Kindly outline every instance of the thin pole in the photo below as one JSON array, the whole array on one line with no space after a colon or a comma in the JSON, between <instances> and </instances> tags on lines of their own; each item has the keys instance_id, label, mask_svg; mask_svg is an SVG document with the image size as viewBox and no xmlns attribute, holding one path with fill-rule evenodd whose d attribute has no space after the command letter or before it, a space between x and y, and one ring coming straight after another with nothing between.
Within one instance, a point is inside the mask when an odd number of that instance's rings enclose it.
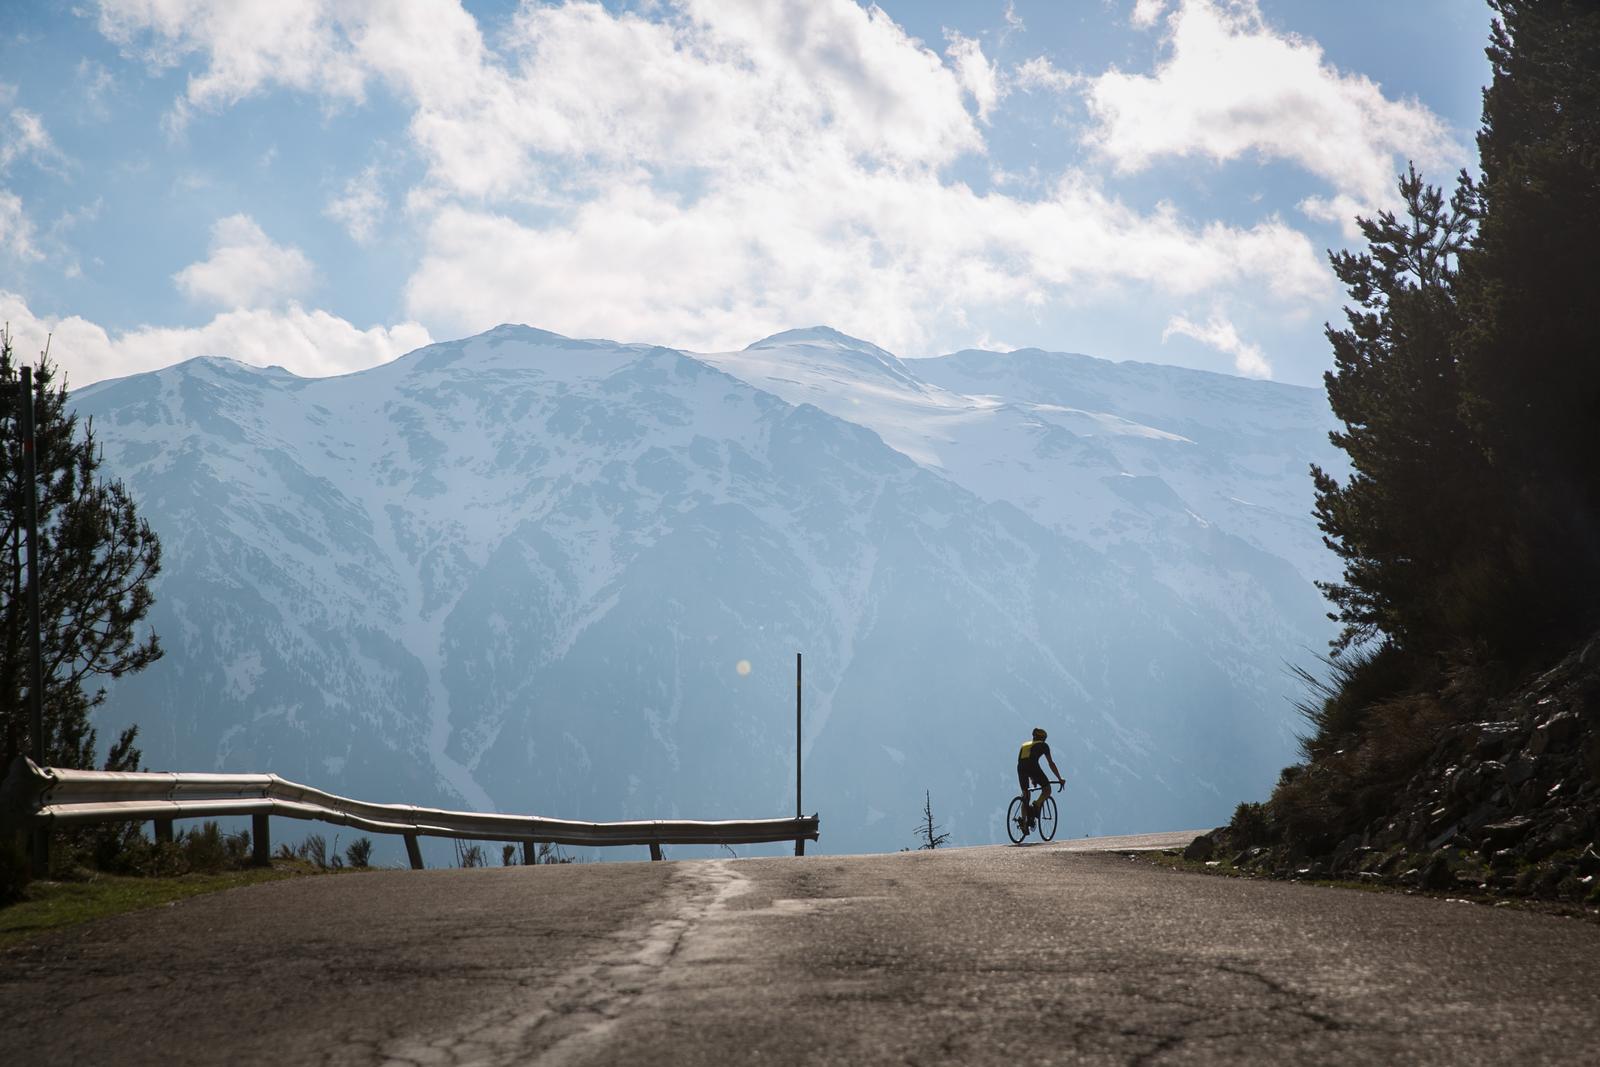
<instances>
[{"instance_id":1,"label":"thin pole","mask_svg":"<svg viewBox=\"0 0 1600 1067\"><path fill-rule=\"evenodd\" d=\"M27 594L30 625L30 704L33 759L40 767L47 766L42 709L42 663L40 645L41 624L38 591L37 530L37 467L33 394L33 368L25 365L20 368L19 411L25 489L23 497L26 536ZM37 877L46 877L48 872L48 833L41 827L34 832L32 863Z\"/></svg>"},{"instance_id":2,"label":"thin pole","mask_svg":"<svg viewBox=\"0 0 1600 1067\"><path fill-rule=\"evenodd\" d=\"M796 818L803 818L802 795L802 696L803 691L802 678L802 654L797 651L796 658ZM797 837L795 841L795 856L804 856L804 838Z\"/></svg>"}]
</instances>

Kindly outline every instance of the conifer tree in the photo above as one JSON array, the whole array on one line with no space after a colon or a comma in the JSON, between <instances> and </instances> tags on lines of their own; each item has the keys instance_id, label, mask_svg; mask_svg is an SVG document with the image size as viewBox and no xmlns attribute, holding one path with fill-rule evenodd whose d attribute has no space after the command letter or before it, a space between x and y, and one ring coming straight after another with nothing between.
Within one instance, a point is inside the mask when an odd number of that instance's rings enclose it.
<instances>
[{"instance_id":1,"label":"conifer tree","mask_svg":"<svg viewBox=\"0 0 1600 1067\"><path fill-rule=\"evenodd\" d=\"M1367 252L1331 254L1333 269L1350 294L1346 329L1327 328L1336 367L1324 376L1331 407L1346 429L1331 434L1332 442L1348 454L1353 472L1343 484L1315 465L1316 515L1327 544L1344 562L1343 582L1319 583L1338 611L1331 616L1344 624L1335 650L1381 637L1411 650L1437 647L1449 630L1451 612L1445 608L1454 579L1477 558L1473 534L1483 464L1461 418L1462 390L1458 362L1459 311L1453 287L1457 260L1470 238L1473 221L1468 185L1463 184L1449 201L1410 167L1398 184L1405 211L1358 220L1368 244Z\"/></svg>"},{"instance_id":2,"label":"conifer tree","mask_svg":"<svg viewBox=\"0 0 1600 1067\"><path fill-rule=\"evenodd\" d=\"M1595 309L1600 286L1600 6L1589 0L1492 0L1498 14L1487 51L1494 68L1478 139L1482 176L1474 191L1482 224L1473 248L1462 260L1461 286L1467 323L1462 367L1475 395L1468 413L1498 475L1502 512L1511 520L1506 557L1514 595L1505 605L1505 640L1532 648L1600 624L1600 316Z\"/></svg>"},{"instance_id":3,"label":"conifer tree","mask_svg":"<svg viewBox=\"0 0 1600 1067\"><path fill-rule=\"evenodd\" d=\"M140 671L162 655L158 638L141 625L153 601L149 585L160 569L160 543L120 482L99 477L100 456L89 422L81 423L68 407L65 382L57 383L58 368L42 357L34 375L39 583L46 758L53 766L93 767L97 740L89 713L105 699L97 679ZM21 443L15 404L0 403L0 729L3 733L6 761L33 750L27 699L29 648ZM105 766L112 770L137 767L136 727L129 727L111 747ZM0 383L19 382L9 335L0 333Z\"/></svg>"}]
</instances>

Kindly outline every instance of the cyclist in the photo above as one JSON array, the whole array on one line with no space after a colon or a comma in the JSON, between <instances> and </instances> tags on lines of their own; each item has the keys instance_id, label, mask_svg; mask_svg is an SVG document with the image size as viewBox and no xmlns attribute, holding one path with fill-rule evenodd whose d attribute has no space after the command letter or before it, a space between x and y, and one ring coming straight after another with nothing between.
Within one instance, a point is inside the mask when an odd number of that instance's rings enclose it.
<instances>
[{"instance_id":1,"label":"cyclist","mask_svg":"<svg viewBox=\"0 0 1600 1067\"><path fill-rule=\"evenodd\" d=\"M1058 781L1063 777L1052 757L1047 742L1047 731L1037 727L1032 730L1032 740L1022 745L1019 754L1017 770L1023 805L1025 824L1022 832L1027 833L1036 822L1039 810L1052 791L1051 781L1043 772L1040 766L1040 758L1047 760ZM1035 782L1040 788L1039 799L1033 803L1029 802L1030 788Z\"/></svg>"}]
</instances>

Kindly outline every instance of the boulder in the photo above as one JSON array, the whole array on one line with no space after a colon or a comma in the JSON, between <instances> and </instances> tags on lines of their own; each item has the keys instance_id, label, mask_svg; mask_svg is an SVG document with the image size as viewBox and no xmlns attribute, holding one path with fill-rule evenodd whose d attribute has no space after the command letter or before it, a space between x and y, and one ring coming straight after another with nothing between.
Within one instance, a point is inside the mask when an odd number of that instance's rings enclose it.
<instances>
[{"instance_id":1,"label":"boulder","mask_svg":"<svg viewBox=\"0 0 1600 1067\"><path fill-rule=\"evenodd\" d=\"M1454 875L1445 856L1441 854L1435 854L1420 870L1417 883L1419 887L1425 890L1439 890L1448 888L1454 884Z\"/></svg>"},{"instance_id":2,"label":"boulder","mask_svg":"<svg viewBox=\"0 0 1600 1067\"><path fill-rule=\"evenodd\" d=\"M1533 820L1525 816L1517 816L1510 819L1484 826L1481 831L1484 843L1479 851L1488 854L1513 845L1522 839L1534 825Z\"/></svg>"},{"instance_id":3,"label":"boulder","mask_svg":"<svg viewBox=\"0 0 1600 1067\"><path fill-rule=\"evenodd\" d=\"M1520 729L1515 721L1495 721L1477 724L1478 736L1475 752L1480 759L1487 759L1504 753Z\"/></svg>"},{"instance_id":4,"label":"boulder","mask_svg":"<svg viewBox=\"0 0 1600 1067\"><path fill-rule=\"evenodd\" d=\"M1186 860L1197 861L1204 861L1212 859L1215 848L1214 839L1210 833L1198 836L1184 849L1183 856Z\"/></svg>"},{"instance_id":5,"label":"boulder","mask_svg":"<svg viewBox=\"0 0 1600 1067\"><path fill-rule=\"evenodd\" d=\"M1600 871L1600 854L1592 844L1587 846L1575 861L1575 867L1581 875L1592 875Z\"/></svg>"},{"instance_id":6,"label":"boulder","mask_svg":"<svg viewBox=\"0 0 1600 1067\"><path fill-rule=\"evenodd\" d=\"M1538 762L1534 757L1527 755L1521 755L1510 761L1506 768L1505 780L1508 785L1515 787L1534 778L1538 769Z\"/></svg>"},{"instance_id":7,"label":"boulder","mask_svg":"<svg viewBox=\"0 0 1600 1067\"><path fill-rule=\"evenodd\" d=\"M1536 728L1529 742L1528 751L1534 755L1565 751L1577 734L1579 725L1577 716L1570 711L1562 711L1553 716Z\"/></svg>"}]
</instances>

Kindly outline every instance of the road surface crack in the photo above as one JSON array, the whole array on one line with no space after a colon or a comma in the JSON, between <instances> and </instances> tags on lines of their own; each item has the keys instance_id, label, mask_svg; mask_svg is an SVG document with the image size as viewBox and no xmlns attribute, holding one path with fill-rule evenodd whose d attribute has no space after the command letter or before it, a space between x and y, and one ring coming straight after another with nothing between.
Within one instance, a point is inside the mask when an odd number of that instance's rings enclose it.
<instances>
[{"instance_id":1,"label":"road surface crack","mask_svg":"<svg viewBox=\"0 0 1600 1067\"><path fill-rule=\"evenodd\" d=\"M555 978L527 988L529 999L469 1021L453 1032L384 1042L379 1051L384 1067L490 1067L510 1063L568 1064L593 1054L638 1001L661 983L668 968L678 957L687 937L708 918L725 909L728 900L747 889L749 881L725 860L681 864L670 893L675 897L670 914L620 930L605 939L613 948L576 964Z\"/></svg>"},{"instance_id":2,"label":"road surface crack","mask_svg":"<svg viewBox=\"0 0 1600 1067\"><path fill-rule=\"evenodd\" d=\"M1271 1017L1298 1019L1304 1029L1328 1033L1357 1029L1352 1023L1314 1008L1315 995L1295 988L1257 970L1224 961L1209 965L1214 978L1204 986L1196 986L1185 977L1180 978L1177 991L1126 989L1125 994L1161 1008L1180 1010L1178 1016L1161 1025L1141 1027L1120 1026L1116 1031L1122 1037L1152 1043L1128 1058L1129 1067L1140 1067L1157 1061L1168 1053L1194 1042L1214 1042L1282 1033L1282 1028L1267 1021ZM1230 979L1247 981L1261 987L1265 998L1250 997L1243 1007L1219 1007L1218 1003L1228 1003L1230 998L1220 997Z\"/></svg>"}]
</instances>

